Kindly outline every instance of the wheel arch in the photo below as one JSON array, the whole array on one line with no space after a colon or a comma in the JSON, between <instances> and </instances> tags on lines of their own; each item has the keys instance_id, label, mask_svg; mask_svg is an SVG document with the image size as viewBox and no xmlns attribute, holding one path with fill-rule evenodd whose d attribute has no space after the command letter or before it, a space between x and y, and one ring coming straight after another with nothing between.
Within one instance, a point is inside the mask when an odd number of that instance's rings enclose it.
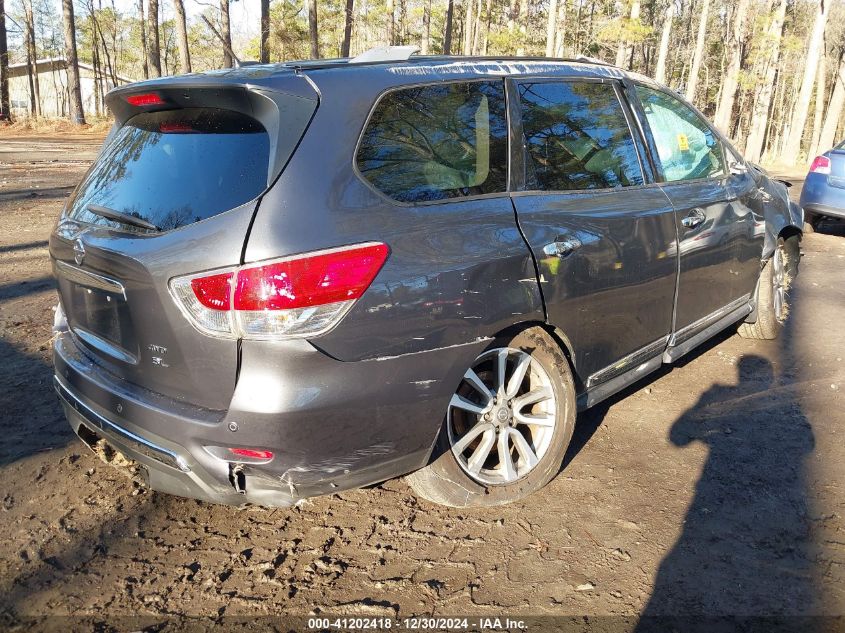
<instances>
[{"instance_id":1,"label":"wheel arch","mask_svg":"<svg viewBox=\"0 0 845 633\"><path fill-rule=\"evenodd\" d=\"M554 341L567 361L575 383L576 394L582 393L585 388L584 382L579 374L574 361L575 353L570 339L561 329L543 321L531 320L515 323L501 330L494 335L494 338L505 338L514 336L519 332L534 327L541 329Z\"/></svg>"},{"instance_id":2,"label":"wheel arch","mask_svg":"<svg viewBox=\"0 0 845 633\"><path fill-rule=\"evenodd\" d=\"M780 183L768 179L762 188L772 197L771 201L763 205L765 226L766 230L761 258L761 262L767 261L771 256L776 246L778 238L799 234L799 239L803 232L804 214L801 208L789 199L787 187Z\"/></svg>"}]
</instances>

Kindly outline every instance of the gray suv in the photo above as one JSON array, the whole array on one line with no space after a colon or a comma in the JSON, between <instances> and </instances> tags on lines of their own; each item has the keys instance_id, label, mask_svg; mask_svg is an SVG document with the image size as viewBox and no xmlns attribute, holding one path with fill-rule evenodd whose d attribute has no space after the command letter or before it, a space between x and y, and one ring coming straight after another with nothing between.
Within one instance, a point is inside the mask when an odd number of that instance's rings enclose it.
<instances>
[{"instance_id":1,"label":"gray suv","mask_svg":"<svg viewBox=\"0 0 845 633\"><path fill-rule=\"evenodd\" d=\"M775 338L787 315L787 291L797 271L802 216L782 185L742 159L728 141L682 98L651 80L591 61L390 56L386 57L268 65L153 80L113 89L106 100L117 121L95 163L68 201L49 242L60 297L55 326L55 386L74 431L106 461L128 466L154 490L221 503L287 506L302 498L375 483L403 474L419 496L454 507L514 502L546 484L559 472L579 411L592 406L735 324L746 337Z\"/></svg>"}]
</instances>

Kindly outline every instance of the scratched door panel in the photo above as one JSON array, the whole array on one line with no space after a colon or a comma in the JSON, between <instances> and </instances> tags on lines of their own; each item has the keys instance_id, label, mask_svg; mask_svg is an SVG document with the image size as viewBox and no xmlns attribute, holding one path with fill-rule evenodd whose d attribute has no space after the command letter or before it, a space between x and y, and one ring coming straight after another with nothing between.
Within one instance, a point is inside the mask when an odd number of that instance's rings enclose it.
<instances>
[{"instance_id":1,"label":"scratched door panel","mask_svg":"<svg viewBox=\"0 0 845 633\"><path fill-rule=\"evenodd\" d=\"M672 205L658 185L647 184L648 170L644 170L643 152L631 130L631 118L622 102L620 85L613 81L535 79L519 81L512 92L520 105L516 115L525 155L515 162L524 164L524 171L513 199L519 222L537 262L549 322L561 329L573 347L575 368L582 381L665 337L670 333L677 270L675 217Z\"/></svg>"},{"instance_id":2,"label":"scratched door panel","mask_svg":"<svg viewBox=\"0 0 845 633\"><path fill-rule=\"evenodd\" d=\"M576 369L582 380L670 333L677 266L673 251L676 238L673 209L659 187L644 187L624 192L576 193L545 195L516 195L514 199L521 226L539 265L542 291L550 322L562 330L573 346ZM581 245L566 256L547 255L543 248L562 236L575 239Z\"/></svg>"}]
</instances>

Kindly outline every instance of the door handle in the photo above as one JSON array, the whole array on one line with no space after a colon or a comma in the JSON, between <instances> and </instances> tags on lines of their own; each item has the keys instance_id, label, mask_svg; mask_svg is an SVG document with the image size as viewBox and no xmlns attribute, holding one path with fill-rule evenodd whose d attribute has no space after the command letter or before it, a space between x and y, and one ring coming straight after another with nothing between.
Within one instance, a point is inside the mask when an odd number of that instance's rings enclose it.
<instances>
[{"instance_id":1,"label":"door handle","mask_svg":"<svg viewBox=\"0 0 845 633\"><path fill-rule=\"evenodd\" d=\"M706 216L703 210L699 208L695 208L685 217L683 218L681 222L684 227L690 229L696 227L705 221Z\"/></svg>"},{"instance_id":2,"label":"door handle","mask_svg":"<svg viewBox=\"0 0 845 633\"><path fill-rule=\"evenodd\" d=\"M577 238L571 237L565 238L558 238L553 242L548 244L543 247L544 254L548 256L555 256L563 258L575 250L579 248L582 244Z\"/></svg>"}]
</instances>

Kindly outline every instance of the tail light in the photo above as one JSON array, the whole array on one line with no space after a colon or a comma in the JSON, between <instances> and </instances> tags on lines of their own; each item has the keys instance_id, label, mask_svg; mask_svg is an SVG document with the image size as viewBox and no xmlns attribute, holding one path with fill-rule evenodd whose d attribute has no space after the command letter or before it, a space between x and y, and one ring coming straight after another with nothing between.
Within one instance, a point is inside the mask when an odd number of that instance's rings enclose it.
<instances>
[{"instance_id":1,"label":"tail light","mask_svg":"<svg viewBox=\"0 0 845 633\"><path fill-rule=\"evenodd\" d=\"M175 278L170 281L171 294L190 322L201 331L216 336L257 339L277 339L311 337L325 333L339 323L369 286L387 259L389 248L384 243L368 243L305 254L281 259Z\"/></svg>"},{"instance_id":2,"label":"tail light","mask_svg":"<svg viewBox=\"0 0 845 633\"><path fill-rule=\"evenodd\" d=\"M810 173L817 173L827 175L831 174L831 162L829 158L823 155L819 155L812 162L810 169Z\"/></svg>"},{"instance_id":3,"label":"tail light","mask_svg":"<svg viewBox=\"0 0 845 633\"><path fill-rule=\"evenodd\" d=\"M145 106L162 105L166 103L158 94L152 93L146 93L142 94L129 95L126 98L127 103L134 106Z\"/></svg>"}]
</instances>

